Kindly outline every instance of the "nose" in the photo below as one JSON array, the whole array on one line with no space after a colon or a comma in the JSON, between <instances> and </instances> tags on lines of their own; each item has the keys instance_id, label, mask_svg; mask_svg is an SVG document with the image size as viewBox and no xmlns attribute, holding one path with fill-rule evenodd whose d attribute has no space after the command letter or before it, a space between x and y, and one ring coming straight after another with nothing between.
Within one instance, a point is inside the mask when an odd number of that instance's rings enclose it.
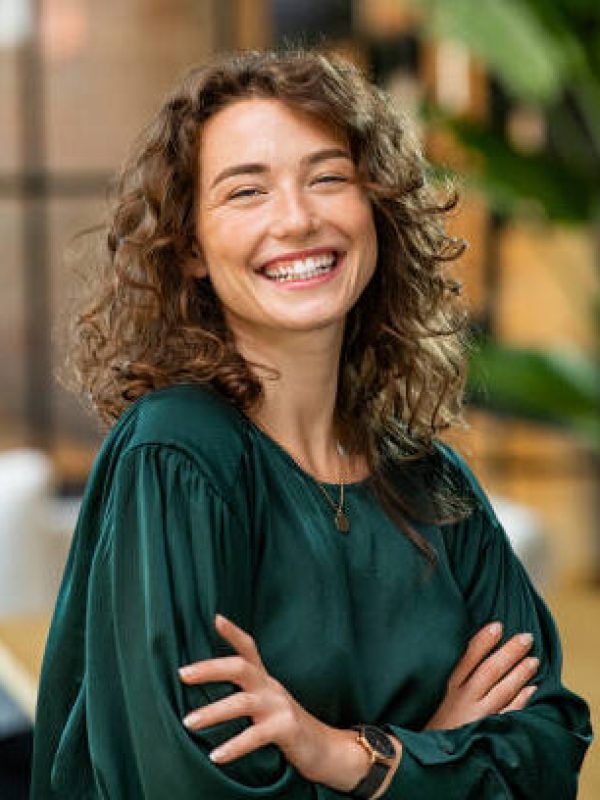
<instances>
[{"instance_id":1,"label":"nose","mask_svg":"<svg viewBox=\"0 0 600 800\"><path fill-rule=\"evenodd\" d=\"M273 207L273 216L271 224L271 234L277 238L303 238L315 232L319 226L319 219L309 200L303 193L301 189L296 187L289 187L278 192L278 200Z\"/></svg>"}]
</instances>

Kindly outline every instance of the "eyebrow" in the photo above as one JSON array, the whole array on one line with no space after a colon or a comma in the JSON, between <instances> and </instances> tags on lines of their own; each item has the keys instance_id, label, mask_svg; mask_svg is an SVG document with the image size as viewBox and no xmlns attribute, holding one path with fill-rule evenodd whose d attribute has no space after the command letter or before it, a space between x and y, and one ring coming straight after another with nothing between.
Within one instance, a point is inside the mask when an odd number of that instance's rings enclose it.
<instances>
[{"instance_id":1,"label":"eyebrow","mask_svg":"<svg viewBox=\"0 0 600 800\"><path fill-rule=\"evenodd\" d=\"M258 163L244 163L228 167L219 173L213 181L210 187L212 189L220 182L230 177L242 174L262 174L268 171L268 167L264 164ZM327 148L310 154L301 158L301 163L311 166L325 160L340 158L351 160L351 156L346 150L339 148Z\"/></svg>"}]
</instances>

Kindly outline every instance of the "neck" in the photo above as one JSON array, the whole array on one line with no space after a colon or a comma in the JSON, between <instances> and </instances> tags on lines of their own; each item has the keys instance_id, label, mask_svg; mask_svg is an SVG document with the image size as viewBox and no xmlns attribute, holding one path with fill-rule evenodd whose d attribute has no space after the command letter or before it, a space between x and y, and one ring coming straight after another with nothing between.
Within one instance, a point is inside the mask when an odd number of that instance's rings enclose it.
<instances>
[{"instance_id":1,"label":"neck","mask_svg":"<svg viewBox=\"0 0 600 800\"><path fill-rule=\"evenodd\" d=\"M233 326L230 322L240 354L255 365L254 370L262 382L264 393L262 403L248 416L296 458L307 471L323 480L337 481L340 470L340 456L336 449L335 412L340 356L343 335L343 323L312 331L265 331L263 336L254 329L246 331L240 323ZM278 370L280 377L274 378L257 364Z\"/></svg>"}]
</instances>

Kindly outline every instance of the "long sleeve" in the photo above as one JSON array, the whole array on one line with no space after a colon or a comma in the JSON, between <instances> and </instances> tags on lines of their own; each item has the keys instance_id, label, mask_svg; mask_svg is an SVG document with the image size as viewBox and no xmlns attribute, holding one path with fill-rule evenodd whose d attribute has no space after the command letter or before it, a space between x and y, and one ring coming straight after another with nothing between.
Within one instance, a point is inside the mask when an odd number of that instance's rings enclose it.
<instances>
[{"instance_id":1,"label":"long sleeve","mask_svg":"<svg viewBox=\"0 0 600 800\"><path fill-rule=\"evenodd\" d=\"M204 477L195 464L174 449L144 445L126 454L119 463L108 508L108 520L90 576L87 627L85 693L86 727L98 795L113 800L142 797L146 800L205 798L212 800L256 797L308 799L318 797L317 788L307 782L289 765L278 748L271 744L226 765L213 764L207 755L215 746L242 731L249 723L240 718L189 734L181 720L192 709L213 702L238 689L231 683L210 683L187 688L179 680L177 668L185 663L234 653L214 630L214 612L222 612L242 627L249 628L252 610L252 550L243 512L237 515ZM59 748L53 774L61 776L61 754ZM64 741L64 752L72 751Z\"/></svg>"},{"instance_id":2,"label":"long sleeve","mask_svg":"<svg viewBox=\"0 0 600 800\"><path fill-rule=\"evenodd\" d=\"M585 701L564 687L561 682L562 652L557 628L549 610L518 559L486 496L467 465L453 452L450 456L463 472L475 495L477 508L465 522L448 527L448 548L455 576L468 608L472 635L494 619L504 623L503 643L518 632L530 631L535 638L531 655L539 656L540 666L533 682L539 687L524 710L492 715L456 729L440 731L414 731L393 724L389 726L403 744L403 759L385 797L391 800L432 800L442 797L446 800L496 800L500 798L535 798L539 800L567 800L576 796L579 769L592 737L589 709Z\"/></svg>"},{"instance_id":3,"label":"long sleeve","mask_svg":"<svg viewBox=\"0 0 600 800\"><path fill-rule=\"evenodd\" d=\"M179 680L179 666L233 653L214 628L215 613L222 613L254 636L267 669L311 713L327 724L345 729L358 722L389 723L404 747L402 761L382 800L573 798L578 770L591 737L588 705L561 685L561 645L550 613L531 585L474 477L450 450L447 459L474 488L478 508L461 524L423 528L441 558L432 577L424 572L421 556L385 513L367 486L348 484L347 502L353 528L342 538L332 522L331 510L315 483L275 442L239 419L238 413L212 392L184 384L148 393L124 413L103 445L89 479L51 627L42 668L34 740L31 800L162 800L274 798L289 800L339 800L348 796L304 779L272 743L228 764L213 764L208 753L246 728L252 720L241 717L191 734L181 723L186 713L239 690L235 684L215 682L188 687ZM503 619L506 637L530 629L541 664L534 682L540 687L524 711L492 716L453 731L421 731L470 635L492 619Z\"/></svg>"}]
</instances>

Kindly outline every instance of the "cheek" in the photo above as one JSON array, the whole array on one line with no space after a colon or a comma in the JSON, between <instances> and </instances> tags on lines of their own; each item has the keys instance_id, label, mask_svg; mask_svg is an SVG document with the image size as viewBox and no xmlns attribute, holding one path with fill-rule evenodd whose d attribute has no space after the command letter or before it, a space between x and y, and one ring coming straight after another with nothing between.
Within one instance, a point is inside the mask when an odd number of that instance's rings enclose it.
<instances>
[{"instance_id":1,"label":"cheek","mask_svg":"<svg viewBox=\"0 0 600 800\"><path fill-rule=\"evenodd\" d=\"M199 239L203 242L204 252L209 268L219 266L223 269L237 269L245 267L252 255L255 245L261 234L261 220L248 215L229 214L217 214L199 230Z\"/></svg>"},{"instance_id":2,"label":"cheek","mask_svg":"<svg viewBox=\"0 0 600 800\"><path fill-rule=\"evenodd\" d=\"M373 213L371 204L366 196L357 190L354 194L347 198L347 202L341 204L338 210L341 225L352 237L356 239L366 252L377 254L377 238Z\"/></svg>"},{"instance_id":3,"label":"cheek","mask_svg":"<svg viewBox=\"0 0 600 800\"><path fill-rule=\"evenodd\" d=\"M232 237L227 235L228 226L224 224L224 221L215 216L210 221L205 223L199 230L199 238L202 243L205 256L210 266L228 256L228 252L231 247L232 241Z\"/></svg>"}]
</instances>

